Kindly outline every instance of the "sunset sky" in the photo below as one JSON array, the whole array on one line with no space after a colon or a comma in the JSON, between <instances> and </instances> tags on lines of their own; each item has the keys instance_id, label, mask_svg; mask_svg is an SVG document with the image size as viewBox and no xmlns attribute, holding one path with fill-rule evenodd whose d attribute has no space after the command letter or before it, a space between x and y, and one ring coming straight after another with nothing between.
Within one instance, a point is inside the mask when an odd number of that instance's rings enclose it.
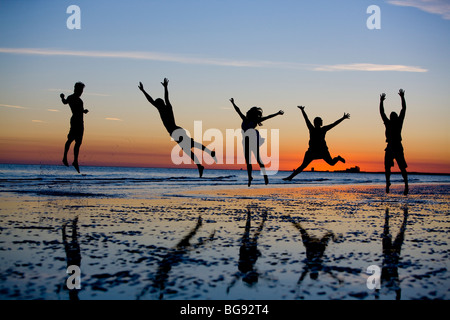
<instances>
[{"instance_id":1,"label":"sunset sky","mask_svg":"<svg viewBox=\"0 0 450 320\"><path fill-rule=\"evenodd\" d=\"M211 128L224 134L227 129L240 129L240 119L229 101L232 96L244 112L255 105L264 109L264 116L284 109L284 115L268 120L260 129L279 130L279 170L291 170L299 165L308 146L308 131L297 105L304 105L311 120L319 115L327 125L349 112L352 116L327 134L327 142L332 156L342 155L348 162L331 167L321 160L310 164L317 170L340 170L358 165L363 171L382 171L385 145L384 128L378 109L380 93L386 92L385 112L400 111L399 87L406 90L407 111L403 132L403 143L409 171L450 173L450 40L450 3L445 0L332 1L270 0L207 0L53 1L0 0L0 163L61 164L63 148L69 128L70 108L60 102L59 93L72 94L74 82L81 81L86 85L82 99L89 112L85 117L85 133L80 155L80 165L167 167L173 166L170 155L175 144L164 129L156 109L149 104L137 87L140 80L153 98L163 97L162 79L168 77L170 97L178 124L194 134L194 121L202 121L203 132ZM66 23L71 14L65 12L71 4L81 8L81 29L68 29ZM365 23L371 14L366 12L369 5L378 5L381 13L380 29L369 29ZM239 168L244 166L217 164L210 168ZM266 146L276 142L269 137Z\"/></svg>"}]
</instances>

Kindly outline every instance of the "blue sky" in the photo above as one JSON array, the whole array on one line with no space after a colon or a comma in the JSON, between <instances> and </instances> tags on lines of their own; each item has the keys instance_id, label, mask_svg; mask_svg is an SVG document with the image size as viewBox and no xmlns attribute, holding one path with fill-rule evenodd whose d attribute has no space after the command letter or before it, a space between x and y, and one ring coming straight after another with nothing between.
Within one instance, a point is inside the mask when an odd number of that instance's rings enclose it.
<instances>
[{"instance_id":1,"label":"blue sky","mask_svg":"<svg viewBox=\"0 0 450 320\"><path fill-rule=\"evenodd\" d=\"M449 115L450 43L448 39L450 28L450 8L445 0L368 1L358 0L340 1L262 0L220 1L212 0L50 1L0 0L0 88L1 136L5 139L29 139L41 135L45 137L53 135L64 138L69 116L59 101L59 92L70 93L76 80L87 84L84 97L87 107L92 106L89 116L92 130L91 140L104 141L113 145L157 136L162 146L166 138L157 116L147 105L137 88L139 80L153 96L162 96L161 79L169 77L171 97L180 124L190 129L194 120L203 120L206 126L224 129L239 127L239 121L227 100L232 97L244 108L259 104L268 114L282 109L286 112L284 120L273 120L272 127L282 127L289 143L297 136L299 159L307 141L304 125L295 107L304 104L313 115L321 115L325 122L332 122L345 112L352 113L352 120L345 130L338 131L329 141L348 141L354 148L364 151L369 140L383 148L383 131L378 120L378 97L381 92L388 93L387 110L394 109L400 106L396 93L400 87L405 88L410 107L406 131L414 142L414 155L424 162L436 157L443 159L450 154L443 152L441 144L450 142L447 124ZM73 3L81 7L81 30L68 30L66 8ZM374 4L381 8L381 30L370 30L366 27L367 7ZM368 131L368 138L348 133ZM436 142L432 149L427 141ZM36 125L38 132L29 131ZM420 155L425 148L427 155Z\"/></svg>"}]
</instances>

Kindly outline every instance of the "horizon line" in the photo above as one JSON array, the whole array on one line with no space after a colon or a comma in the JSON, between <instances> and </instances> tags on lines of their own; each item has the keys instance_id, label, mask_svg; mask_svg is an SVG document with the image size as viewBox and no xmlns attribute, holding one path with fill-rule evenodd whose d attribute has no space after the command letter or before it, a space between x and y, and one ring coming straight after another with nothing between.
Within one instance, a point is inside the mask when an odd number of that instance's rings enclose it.
<instances>
[{"instance_id":1,"label":"horizon line","mask_svg":"<svg viewBox=\"0 0 450 320\"><path fill-rule=\"evenodd\" d=\"M188 169L197 170L197 168L183 167L175 166L177 167L165 166L159 166L127 165L94 165L90 164L88 165L84 165L84 167L101 167L124 168L137 168L166 169ZM384 171L371 171L349 172L345 172L345 170L316 170L312 171L310 170L306 170L302 172L325 173L347 173L358 174L358 173L365 174L365 173L372 174L384 174ZM48 163L18 163L4 162L0 162L0 165L32 165L59 166L63 166L62 164ZM414 174L423 175L449 175L450 177L450 172L428 172L416 171L408 172L408 175ZM245 168L214 168L208 170L229 170L238 171L245 170ZM292 172L292 170L278 169L277 172ZM393 171L392 174L401 174L401 171Z\"/></svg>"}]
</instances>

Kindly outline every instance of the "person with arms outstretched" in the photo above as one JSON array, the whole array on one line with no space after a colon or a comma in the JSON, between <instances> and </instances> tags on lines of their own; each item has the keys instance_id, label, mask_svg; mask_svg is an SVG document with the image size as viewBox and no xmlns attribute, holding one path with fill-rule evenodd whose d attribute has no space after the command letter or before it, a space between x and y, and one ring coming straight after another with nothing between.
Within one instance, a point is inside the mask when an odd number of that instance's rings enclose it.
<instances>
[{"instance_id":1,"label":"person with arms outstretched","mask_svg":"<svg viewBox=\"0 0 450 320\"><path fill-rule=\"evenodd\" d=\"M80 173L78 161L79 151L80 147L82 143L84 131L84 114L88 114L88 110L84 108L82 99L80 98L83 92L85 85L81 82L77 82L74 87L74 93L71 95L69 95L66 100L64 94L61 93L60 96L63 104L69 104L72 114L70 121L70 130L68 134L66 143L65 144L63 160L62 161L65 166L69 166L67 159L67 155L72 142L75 141L74 152L74 160L72 164L74 166L78 173Z\"/></svg>"},{"instance_id":2,"label":"person with arms outstretched","mask_svg":"<svg viewBox=\"0 0 450 320\"><path fill-rule=\"evenodd\" d=\"M180 146L185 153L190 156L193 161L197 165L200 177L202 177L204 168L200 163L197 157L191 149L196 148L208 152L215 161L215 151L211 151L203 145L195 141L189 137L185 129L181 128L176 124L172 106L169 100L168 85L168 80L166 77L162 83L165 91L164 100L158 97L155 101L144 89L142 82L140 82L138 87L143 93L147 99L158 111L164 126L170 135Z\"/></svg>"},{"instance_id":3,"label":"person with arms outstretched","mask_svg":"<svg viewBox=\"0 0 450 320\"><path fill-rule=\"evenodd\" d=\"M251 153L253 153L259 165L264 176L264 180L266 185L268 184L268 177L265 171L265 167L260 156L259 148L265 140L260 137L258 130L255 130L256 126L261 126L263 121L267 120L276 116L285 114L282 110L278 112L265 117L262 116L263 110L257 106L253 107L244 115L235 103L233 97L229 100L242 120L241 128L243 132L243 143L245 159L247 165L248 179L249 188L253 179L252 174Z\"/></svg>"},{"instance_id":4,"label":"person with arms outstretched","mask_svg":"<svg viewBox=\"0 0 450 320\"><path fill-rule=\"evenodd\" d=\"M404 195L407 195L409 191L408 183L407 170L406 172L407 165L404 154L404 150L402 144L402 137L401 133L406 112L406 103L404 95L405 91L401 88L398 93L401 98L402 105L400 115L395 112L391 112L390 117L387 119L384 108L384 101L387 95L383 92L380 96L380 113L385 126L385 133L387 145L385 152L385 161L384 159L386 182L386 193L389 193L391 169L394 165L394 159L396 160L405 183Z\"/></svg>"},{"instance_id":5,"label":"person with arms outstretched","mask_svg":"<svg viewBox=\"0 0 450 320\"><path fill-rule=\"evenodd\" d=\"M301 165L289 176L282 180L290 181L298 174L302 172L313 160L322 159L330 165L333 166L339 161L345 163L345 160L340 156L333 158L331 156L326 143L325 138L326 133L344 120L350 118L350 114L346 113L339 119L333 123L326 126L322 126L324 121L319 117L314 118L314 126L310 121L305 111L305 106L297 106L301 111L304 118L309 131L310 138L309 143L309 149L305 152L304 159Z\"/></svg>"}]
</instances>

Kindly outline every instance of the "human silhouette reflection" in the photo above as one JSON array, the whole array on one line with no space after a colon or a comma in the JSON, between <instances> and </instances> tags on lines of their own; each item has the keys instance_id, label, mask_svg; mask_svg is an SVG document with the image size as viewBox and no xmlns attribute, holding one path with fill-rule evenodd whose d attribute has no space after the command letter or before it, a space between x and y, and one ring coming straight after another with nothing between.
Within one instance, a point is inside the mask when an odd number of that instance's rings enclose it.
<instances>
[{"instance_id":1,"label":"human silhouette reflection","mask_svg":"<svg viewBox=\"0 0 450 320\"><path fill-rule=\"evenodd\" d=\"M301 111L308 128L310 137L308 150L305 153L303 161L301 165L289 176L282 180L291 181L294 177L300 173L314 160L318 159L322 159L330 165L333 166L339 161L345 163L345 160L340 156L333 158L331 156L326 143L325 138L326 133L344 120L350 118L349 114L344 113L343 117L331 124L326 126L322 126L324 121L319 117L317 117L313 120L314 126L310 121L305 111L304 112L305 106L297 106Z\"/></svg>"},{"instance_id":2,"label":"human silhouette reflection","mask_svg":"<svg viewBox=\"0 0 450 320\"><path fill-rule=\"evenodd\" d=\"M155 101L144 89L142 82L140 82L138 87L143 93L147 99L158 111L164 126L170 135L179 145L184 152L186 154L191 157L191 158L197 166L199 172L199 176L202 177L204 169L197 157L192 150L193 147L207 152L215 161L215 151L212 151L188 136L187 131L176 124L172 106L169 100L168 85L169 81L166 77L162 83L165 91L164 100L158 97Z\"/></svg>"},{"instance_id":3,"label":"human silhouette reflection","mask_svg":"<svg viewBox=\"0 0 450 320\"><path fill-rule=\"evenodd\" d=\"M247 165L248 181L249 188L253 179L252 174L252 167L251 158L252 152L255 157L257 162L260 167L264 177L265 184L268 185L268 177L266 173L264 164L261 159L259 147L264 143L264 139L260 137L259 131L254 129L258 126L262 126L262 122L279 115L283 115L285 113L281 110L276 113L263 117L262 114L263 112L261 108L254 106L244 115L235 103L233 97L229 100L242 120L241 128L243 132L243 144L245 159Z\"/></svg>"},{"instance_id":4,"label":"human silhouette reflection","mask_svg":"<svg viewBox=\"0 0 450 320\"><path fill-rule=\"evenodd\" d=\"M78 161L79 151L82 143L84 131L84 114L88 113L88 110L84 108L82 99L80 98L83 92L85 86L82 82L77 82L74 86L74 93L71 95L69 95L66 100L64 94L60 93L60 97L63 104L69 104L72 114L70 121L70 130L68 134L66 143L65 143L63 159L62 161L65 166L69 166L67 159L67 155L72 142L75 141L74 150L73 148L74 156L74 160L72 164L74 166L78 173L80 173Z\"/></svg>"},{"instance_id":5,"label":"human silhouette reflection","mask_svg":"<svg viewBox=\"0 0 450 320\"><path fill-rule=\"evenodd\" d=\"M67 267L74 265L80 267L81 265L81 255L80 246L78 240L77 226L78 220L77 216L72 222L70 226L71 230L70 241L67 236L66 229L69 223L64 224L62 228L62 238L65 250L66 255ZM69 290L69 296L70 300L79 300L78 294L79 290L75 288Z\"/></svg>"},{"instance_id":6,"label":"human silhouette reflection","mask_svg":"<svg viewBox=\"0 0 450 320\"><path fill-rule=\"evenodd\" d=\"M304 269L297 283L299 285L301 284L309 271L310 274L310 278L314 280L318 279L319 273L320 271L324 271L335 279L341 282L341 280L332 274L330 267L324 267L323 262L323 256L329 241L332 239L336 241L337 239L333 232L329 231L322 237L320 238L312 236L305 230L299 222L291 221L293 225L301 232L302 242L306 250L306 261Z\"/></svg>"},{"instance_id":7,"label":"human silhouette reflection","mask_svg":"<svg viewBox=\"0 0 450 320\"><path fill-rule=\"evenodd\" d=\"M384 162L385 166L386 186L386 193L389 193L391 169L394 165L394 159L396 160L404 180L405 187L404 190L404 195L407 195L409 191L408 183L407 170L406 172L407 165L404 154L404 150L402 144L402 138L401 133L406 112L406 103L404 95L405 91L401 88L398 93L401 98L402 106L399 116L395 111L391 113L388 119L384 110L384 101L387 95L383 92L380 96L380 113L386 129L385 132L387 146L385 150L385 158Z\"/></svg>"},{"instance_id":8,"label":"human silhouette reflection","mask_svg":"<svg viewBox=\"0 0 450 320\"><path fill-rule=\"evenodd\" d=\"M401 291L398 270L399 261L401 252L401 248L404 241L408 214L408 209L405 205L403 209L403 222L397 235L393 241L390 233L389 218L389 209L386 207L385 216L385 222L382 237L383 262L381 274L381 287L385 287L395 292L396 296L396 300L400 300L401 296ZM379 290L377 290L377 297L378 299Z\"/></svg>"},{"instance_id":9,"label":"human silhouette reflection","mask_svg":"<svg viewBox=\"0 0 450 320\"><path fill-rule=\"evenodd\" d=\"M259 275L255 268L256 261L261 254L257 247L258 240L267 219L267 211L264 211L262 215L262 219L256 231L252 237L250 237L251 225L251 212L250 208L247 208L247 216L245 228L244 233L241 240L241 244L239 252L239 256L238 267L239 272L234 275L235 277L232 282L227 289L228 294L230 290L235 284L239 278L242 278L242 281L249 286L252 286L258 282Z\"/></svg>"},{"instance_id":10,"label":"human silhouette reflection","mask_svg":"<svg viewBox=\"0 0 450 320\"><path fill-rule=\"evenodd\" d=\"M200 239L197 244L192 245L190 241L195 235L201 227L203 223L201 216L199 216L194 227L182 240L178 242L176 246L169 251L160 262L152 283L144 288L137 298L139 299L146 294L147 291L152 287L159 292L159 299L162 300L164 296L165 287L168 280L170 270L176 265L182 262L184 258L189 252L189 251L197 249L206 243L214 240L215 231L213 231L207 239Z\"/></svg>"}]
</instances>

